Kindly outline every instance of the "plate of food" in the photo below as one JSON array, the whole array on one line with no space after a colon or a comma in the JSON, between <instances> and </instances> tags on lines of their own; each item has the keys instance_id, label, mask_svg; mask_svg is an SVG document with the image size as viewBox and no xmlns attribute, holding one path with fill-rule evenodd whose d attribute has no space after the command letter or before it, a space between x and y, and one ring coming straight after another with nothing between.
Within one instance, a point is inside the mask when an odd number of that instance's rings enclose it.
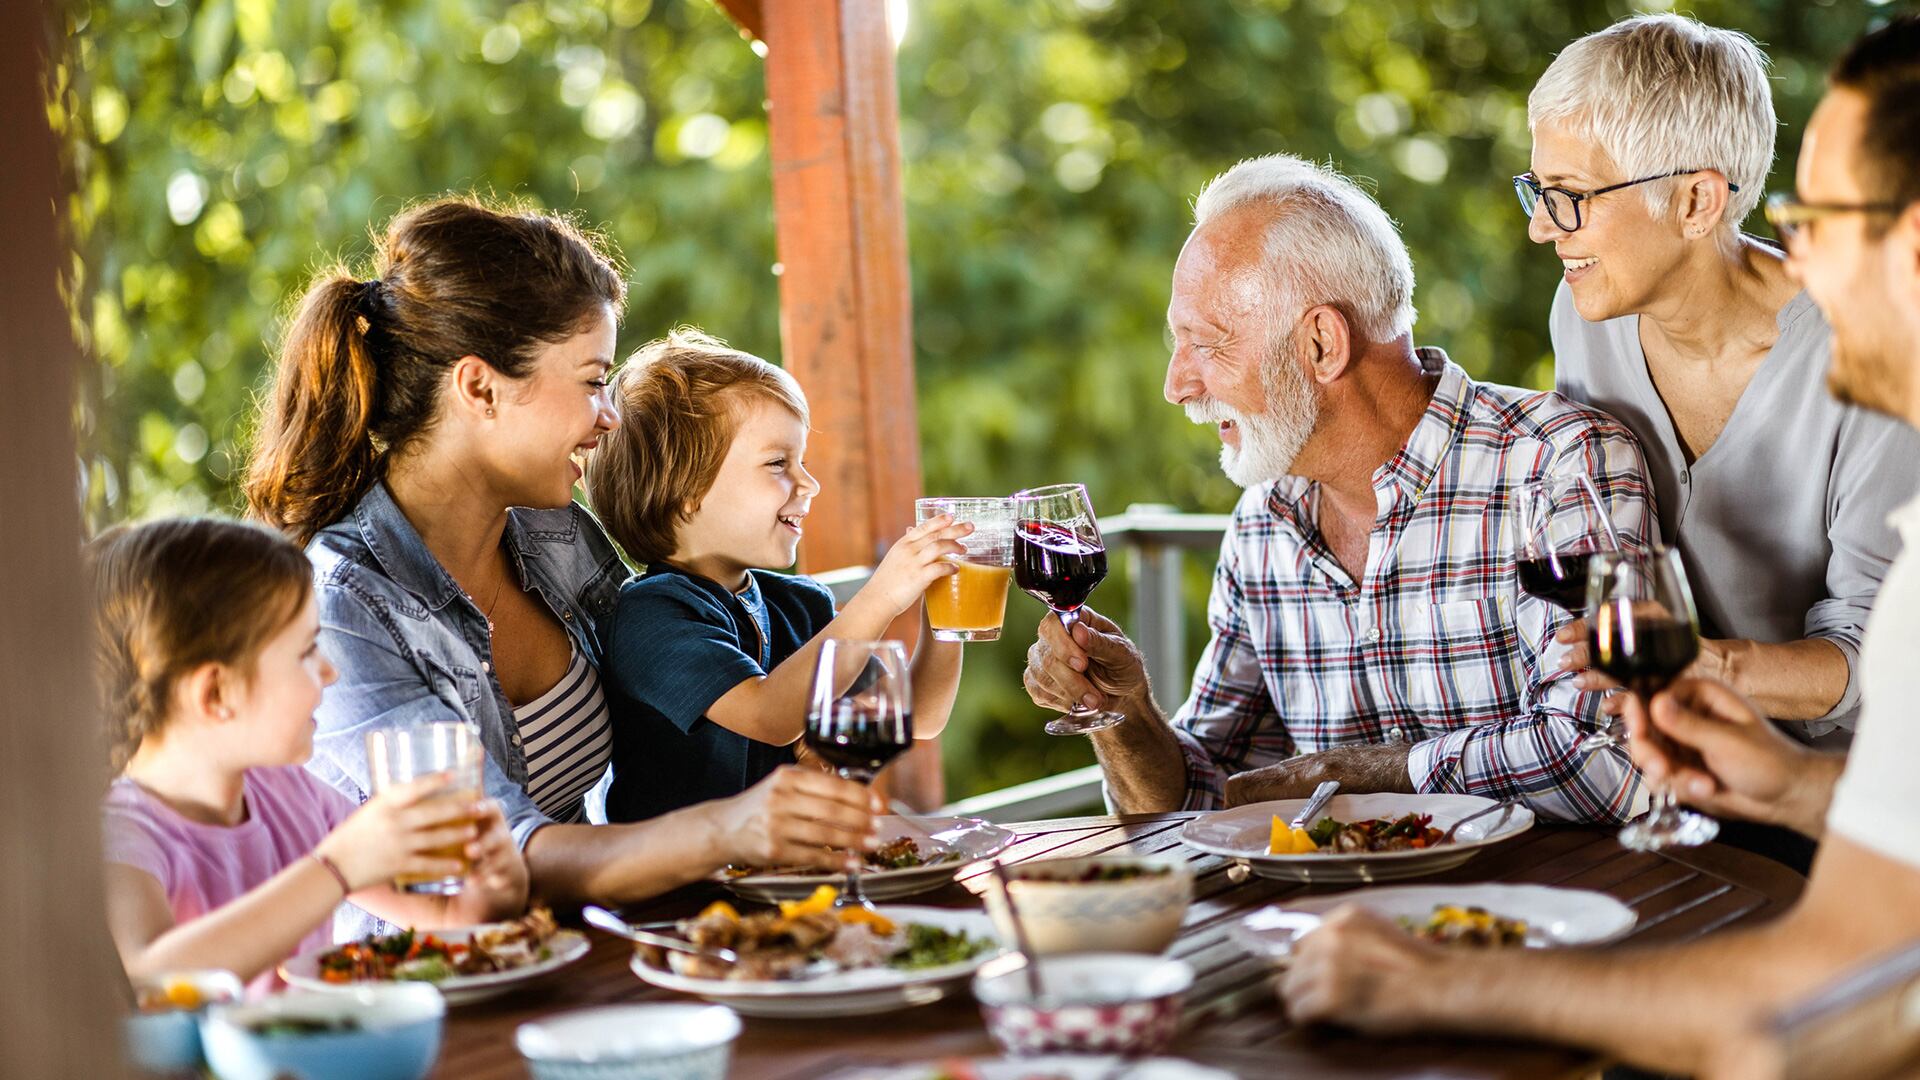
<instances>
[{"instance_id":1,"label":"plate of food","mask_svg":"<svg viewBox=\"0 0 1920 1080\"><path fill-rule=\"evenodd\" d=\"M1396 922L1416 937L1442 944L1477 948L1587 946L1618 940L1632 930L1638 919L1635 912L1617 899L1599 892L1525 884L1481 884L1383 887L1301 899L1253 913L1234 926L1231 937L1248 950L1273 959L1285 959L1297 937L1311 930L1324 915L1349 902Z\"/></svg>"},{"instance_id":2,"label":"plate of food","mask_svg":"<svg viewBox=\"0 0 1920 1080\"><path fill-rule=\"evenodd\" d=\"M373 935L329 949L299 954L280 965L279 974L291 986L307 989L342 989L368 984L416 981L436 985L450 1006L489 998L518 987L580 959L591 949L588 939L581 932L559 929L550 911L541 906L520 919L465 928L430 932L410 929L389 934Z\"/></svg>"},{"instance_id":3,"label":"plate of food","mask_svg":"<svg viewBox=\"0 0 1920 1080\"><path fill-rule=\"evenodd\" d=\"M983 964L1003 951L989 916L980 911L897 905L835 908L836 890L823 885L806 901L783 901L778 909L742 914L722 901L678 925L678 936L698 947L731 950L738 960L640 946L631 964L637 976L652 985L727 1005L746 1016L809 1017L868 1015L930 1003L954 993Z\"/></svg>"},{"instance_id":4,"label":"plate of food","mask_svg":"<svg viewBox=\"0 0 1920 1080\"><path fill-rule=\"evenodd\" d=\"M1460 866L1489 846L1531 829L1535 819L1531 811L1521 806L1465 820L1501 804L1471 794L1378 794L1336 795L1313 823L1296 831L1287 826L1308 804L1306 798L1252 804L1193 818L1182 828L1181 841L1200 850L1245 862L1261 877L1313 883L1367 883L1419 876ZM1455 822L1465 822L1452 840L1444 835Z\"/></svg>"},{"instance_id":5,"label":"plate of food","mask_svg":"<svg viewBox=\"0 0 1920 1080\"><path fill-rule=\"evenodd\" d=\"M979 819L967 817L918 817L910 819L889 815L875 819L881 846L868 856L861 877L863 890L870 900L891 900L927 892L948 884L966 865L998 855L1015 841L1014 833ZM845 875L809 868L754 868L728 867L719 876L729 889L744 898L768 903L808 898L821 885L840 885Z\"/></svg>"}]
</instances>

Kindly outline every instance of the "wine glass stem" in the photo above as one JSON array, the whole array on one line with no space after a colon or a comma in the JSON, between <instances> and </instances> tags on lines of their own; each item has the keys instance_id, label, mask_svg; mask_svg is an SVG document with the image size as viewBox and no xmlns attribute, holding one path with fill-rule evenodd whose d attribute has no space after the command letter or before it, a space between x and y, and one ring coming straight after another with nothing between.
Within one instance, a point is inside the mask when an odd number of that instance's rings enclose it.
<instances>
[{"instance_id":1,"label":"wine glass stem","mask_svg":"<svg viewBox=\"0 0 1920 1080\"><path fill-rule=\"evenodd\" d=\"M1055 613L1071 641L1074 627L1079 624L1081 617L1081 610L1077 608L1065 610L1056 609ZM1083 715L1093 712L1084 703L1076 701L1067 709L1067 715Z\"/></svg>"},{"instance_id":2,"label":"wine glass stem","mask_svg":"<svg viewBox=\"0 0 1920 1080\"><path fill-rule=\"evenodd\" d=\"M849 903L863 907L869 906L860 878L860 869L865 857L864 852L855 851L846 876L844 893ZM851 774L843 770L840 775L845 778L854 780L870 788L872 778Z\"/></svg>"}]
</instances>

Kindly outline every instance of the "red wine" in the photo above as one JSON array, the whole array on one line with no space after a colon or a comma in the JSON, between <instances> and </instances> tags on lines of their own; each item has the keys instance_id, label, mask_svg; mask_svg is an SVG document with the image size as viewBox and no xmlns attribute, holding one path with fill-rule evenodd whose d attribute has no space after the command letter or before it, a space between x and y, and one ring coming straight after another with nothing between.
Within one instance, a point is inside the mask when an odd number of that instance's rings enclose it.
<instances>
[{"instance_id":1,"label":"red wine","mask_svg":"<svg viewBox=\"0 0 1920 1080\"><path fill-rule=\"evenodd\" d=\"M1014 575L1017 586L1056 611L1071 611L1080 608L1107 573L1106 550L1057 525L1028 521L1020 524L1015 534Z\"/></svg>"},{"instance_id":2,"label":"red wine","mask_svg":"<svg viewBox=\"0 0 1920 1080\"><path fill-rule=\"evenodd\" d=\"M911 713L903 713L896 717L858 708L851 701L834 702L834 714L831 718L811 717L803 740L809 750L850 778L869 780L896 757L910 748L913 741Z\"/></svg>"},{"instance_id":3,"label":"red wine","mask_svg":"<svg viewBox=\"0 0 1920 1080\"><path fill-rule=\"evenodd\" d=\"M1553 603L1577 615L1584 611L1587 588L1587 571L1591 553L1558 554L1548 557L1520 559L1517 563L1519 584L1526 593Z\"/></svg>"},{"instance_id":4,"label":"red wine","mask_svg":"<svg viewBox=\"0 0 1920 1080\"><path fill-rule=\"evenodd\" d=\"M1644 699L1663 690L1697 658L1698 638L1690 623L1663 617L1634 620L1629 628L1614 620L1607 620L1606 633L1590 629L1589 642L1595 667Z\"/></svg>"}]
</instances>

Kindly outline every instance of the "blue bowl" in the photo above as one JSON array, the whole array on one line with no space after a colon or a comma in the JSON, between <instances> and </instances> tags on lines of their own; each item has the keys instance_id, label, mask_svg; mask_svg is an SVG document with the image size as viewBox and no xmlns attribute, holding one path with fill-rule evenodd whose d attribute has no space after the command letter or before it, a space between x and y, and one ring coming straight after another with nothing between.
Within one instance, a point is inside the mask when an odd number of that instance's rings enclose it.
<instances>
[{"instance_id":1,"label":"blue bowl","mask_svg":"<svg viewBox=\"0 0 1920 1080\"><path fill-rule=\"evenodd\" d=\"M169 988L184 984L192 987L203 1006L191 1009L161 1007L153 1011L141 1011L126 1017L123 1028L128 1062L147 1072L170 1073L198 1071L205 1062L198 1026L207 1005L240 1000L245 988L235 974L224 970L208 969L171 973L135 981L136 998L164 999Z\"/></svg>"},{"instance_id":2,"label":"blue bowl","mask_svg":"<svg viewBox=\"0 0 1920 1080\"><path fill-rule=\"evenodd\" d=\"M249 1003L211 1008L200 1027L209 1067L220 1080L421 1080L433 1069L441 1043L446 1005L438 990L424 983L406 983L327 991L292 992ZM348 1022L354 1029L306 1034L262 1032L260 1026L277 1021Z\"/></svg>"}]
</instances>

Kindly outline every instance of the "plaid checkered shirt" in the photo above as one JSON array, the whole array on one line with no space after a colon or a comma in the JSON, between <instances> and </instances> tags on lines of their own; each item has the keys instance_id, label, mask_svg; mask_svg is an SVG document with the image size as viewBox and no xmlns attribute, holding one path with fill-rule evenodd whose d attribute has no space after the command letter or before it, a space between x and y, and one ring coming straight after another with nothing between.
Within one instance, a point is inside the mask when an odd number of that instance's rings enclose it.
<instances>
[{"instance_id":1,"label":"plaid checkered shirt","mask_svg":"<svg viewBox=\"0 0 1920 1080\"><path fill-rule=\"evenodd\" d=\"M1441 374L1432 400L1403 447L1371 477L1378 505L1362 581L1355 582L1335 558L1316 525L1317 485L1294 476L1250 489L1238 504L1221 552L1208 608L1212 635L1173 727L1187 760L1187 809L1219 808L1227 775L1333 747L1410 742L1409 774L1415 790L1520 799L1545 820L1621 821L1633 813L1639 778L1623 751L1582 752L1577 744L1595 728L1599 695L1577 691L1570 674L1556 672L1552 636L1571 615L1518 589L1515 560L1523 482L1586 471L1601 494L1624 545L1640 547L1658 531L1640 450L1626 428L1603 414L1554 395L1476 382L1437 349L1419 349L1422 365Z\"/></svg>"}]
</instances>

